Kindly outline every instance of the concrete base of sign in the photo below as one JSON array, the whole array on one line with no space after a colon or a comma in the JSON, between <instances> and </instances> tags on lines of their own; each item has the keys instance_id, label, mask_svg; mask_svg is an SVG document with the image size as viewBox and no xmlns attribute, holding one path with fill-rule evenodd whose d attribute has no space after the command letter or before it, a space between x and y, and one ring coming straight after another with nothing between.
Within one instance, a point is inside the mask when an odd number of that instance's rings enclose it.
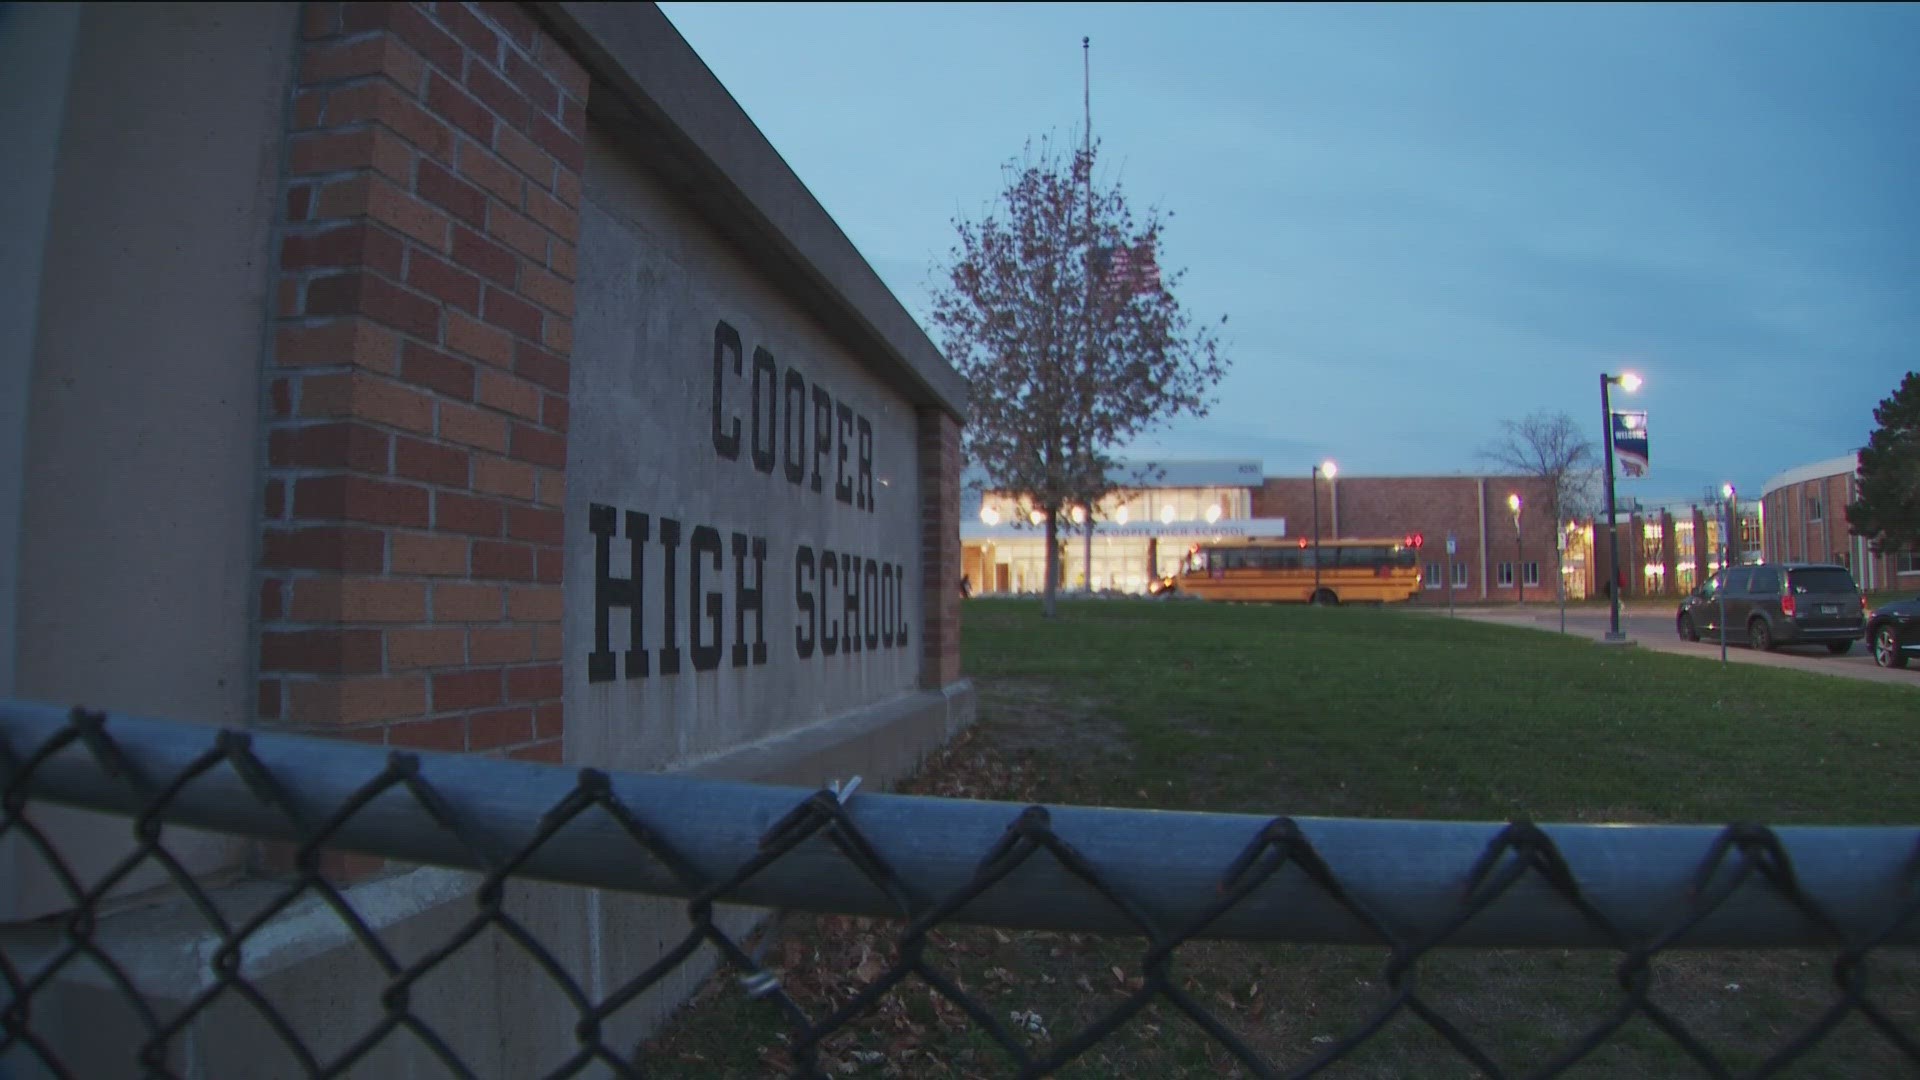
<instances>
[{"instance_id":1,"label":"concrete base of sign","mask_svg":"<svg viewBox=\"0 0 1920 1080\"><path fill-rule=\"evenodd\" d=\"M541 966L502 931L492 927L410 987L407 1005L478 1075L521 1076L549 1073L575 1053L579 1014ZM883 790L911 773L929 752L973 722L976 697L964 679L938 691L912 693L695 763L683 773L811 787L860 774L865 789ZM335 1060L385 1016L381 993L393 979L319 898L309 893L248 940L242 973L292 1024L302 1043L323 1066ZM508 887L504 910L542 945L594 1003L612 995L690 933L682 901L524 881ZM214 985L210 961L223 942L190 904L179 898L102 919L91 941L118 962L166 1024L179 1008ZM107 1078L140 1075L136 1052L152 1033L103 971L81 960L33 998L34 1024L73 1074ZM474 917L475 873L425 868L344 889L345 897L403 968L453 937ZM251 1003L228 991L170 1045L173 1071L184 1078L294 1075L308 1071ZM603 1042L627 1056L718 968L719 957L706 946L600 1027ZM429 1046L398 1029L354 1067L351 1076L438 1075L445 1071ZM64 931L49 927L8 931L8 954L29 972L67 946ZM214 890L215 902L235 924L279 895L284 885L256 880ZM729 935L746 934L767 915L764 909L721 905L715 919ZM8 1057L12 1077L43 1076L31 1054Z\"/></svg>"}]
</instances>

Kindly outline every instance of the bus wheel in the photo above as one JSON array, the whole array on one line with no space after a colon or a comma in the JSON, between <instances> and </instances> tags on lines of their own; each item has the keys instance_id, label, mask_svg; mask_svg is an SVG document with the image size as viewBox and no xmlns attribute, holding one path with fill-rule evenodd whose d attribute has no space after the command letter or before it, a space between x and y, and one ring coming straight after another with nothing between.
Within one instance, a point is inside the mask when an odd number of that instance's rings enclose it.
<instances>
[{"instance_id":1,"label":"bus wheel","mask_svg":"<svg viewBox=\"0 0 1920 1080\"><path fill-rule=\"evenodd\" d=\"M1316 606L1336 606L1339 602L1335 593L1327 589L1321 589L1312 595L1310 603Z\"/></svg>"}]
</instances>

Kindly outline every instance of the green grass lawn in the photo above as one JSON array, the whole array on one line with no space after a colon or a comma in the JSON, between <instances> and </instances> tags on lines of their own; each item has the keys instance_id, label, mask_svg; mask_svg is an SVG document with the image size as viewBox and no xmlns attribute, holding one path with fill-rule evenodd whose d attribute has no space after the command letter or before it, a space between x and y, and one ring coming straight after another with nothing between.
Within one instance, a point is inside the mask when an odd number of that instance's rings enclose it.
<instances>
[{"instance_id":1,"label":"green grass lawn","mask_svg":"<svg viewBox=\"0 0 1920 1080\"><path fill-rule=\"evenodd\" d=\"M1034 601L973 600L965 605L964 661L982 696L979 724L906 788L978 798L1302 815L1627 822L1920 823L1920 679L1910 688L1609 647L1540 632L1375 609L1318 609L1120 601L1063 603L1059 620L1043 621ZM1327 946L1199 942L1180 949L1175 969L1186 987L1283 1073L1361 1023L1383 998L1382 950ZM1514 1074L1538 1066L1617 1004L1615 953L1485 950L1436 954L1419 965L1422 995ZM1036 1014L1047 1029L1024 1036L1039 1054L1112 1007L1139 976L1139 940L952 927L936 943L942 964L1001 1020ZM1655 962L1656 999L1703 1038L1735 1072L1751 1068L1832 1002L1831 953L1672 953ZM876 1012L830 1041L824 1061L840 1075L1011 1076L1007 1058L962 1016L916 980L894 990ZM654 1047L653 1075L767 1075L784 1065L777 1016L719 979ZM885 967L892 926L826 917L792 925L772 955L794 997L817 1016ZM1162 1002L1069 1066L1063 1076L1232 1076L1236 1067L1214 1041ZM1324 1076L1482 1076L1419 1021L1406 1014ZM1705 1076L1653 1024L1636 1019L1566 1076ZM1920 1070L1855 1017L1785 1075L1829 1077L1911 1075ZM1920 963L1903 951L1873 964L1874 999L1910 1033L1920 1033Z\"/></svg>"},{"instance_id":2,"label":"green grass lawn","mask_svg":"<svg viewBox=\"0 0 1920 1080\"><path fill-rule=\"evenodd\" d=\"M1687 657L1616 648L1534 631L1363 608L1321 609L1114 602L1065 604L1061 619L1046 623L1029 602L980 600L965 606L964 667L984 692L987 727L1045 748L1044 732L1019 730L1022 697L1035 695L1110 731L1112 754L1058 754L1072 781L1053 800L1263 813L1441 818L1809 823L1920 822L1919 688L1842 681L1750 666L1724 668Z\"/></svg>"}]
</instances>

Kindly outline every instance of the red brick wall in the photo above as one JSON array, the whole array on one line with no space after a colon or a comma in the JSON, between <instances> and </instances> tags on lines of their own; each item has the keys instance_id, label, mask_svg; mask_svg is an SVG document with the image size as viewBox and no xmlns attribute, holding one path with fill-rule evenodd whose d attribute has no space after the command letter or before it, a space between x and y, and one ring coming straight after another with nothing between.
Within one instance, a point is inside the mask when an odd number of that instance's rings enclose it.
<instances>
[{"instance_id":1,"label":"red brick wall","mask_svg":"<svg viewBox=\"0 0 1920 1080\"><path fill-rule=\"evenodd\" d=\"M1774 561L1838 561L1841 554L1851 554L1854 539L1849 533L1845 510L1851 494L1850 478L1844 475L1833 475L1788 486L1764 495L1767 558ZM1821 520L1813 520L1809 501L1817 498L1822 502Z\"/></svg>"},{"instance_id":2,"label":"red brick wall","mask_svg":"<svg viewBox=\"0 0 1920 1080\"><path fill-rule=\"evenodd\" d=\"M959 585L962 574L959 526L960 425L942 409L923 406L917 410L919 476L922 530L923 612L921 687L935 690L959 679L961 671L959 637L961 612Z\"/></svg>"},{"instance_id":3,"label":"red brick wall","mask_svg":"<svg viewBox=\"0 0 1920 1080\"><path fill-rule=\"evenodd\" d=\"M1845 507L1853 498L1852 477L1842 473L1781 487L1762 496L1764 526L1762 547L1766 560L1778 562L1796 561L1843 562L1853 570L1855 578L1876 588L1912 589L1917 575L1900 575L1895 558L1868 553L1864 560L1856 538L1850 534ZM1809 500L1815 497L1822 499L1822 521L1811 520Z\"/></svg>"},{"instance_id":4,"label":"red brick wall","mask_svg":"<svg viewBox=\"0 0 1920 1080\"><path fill-rule=\"evenodd\" d=\"M1324 538L1398 537L1417 532L1425 537L1420 563L1447 565L1444 542L1449 530L1455 534L1459 546L1453 562L1469 565L1468 585L1455 591L1455 600L1481 597L1484 568L1487 599L1512 602L1521 590L1496 585L1499 562L1515 562L1514 529L1507 495L1517 492L1523 499L1521 561L1539 563L1539 586L1524 589L1528 601L1554 598L1555 526L1547 514L1526 511L1544 504L1547 486L1534 478L1485 477L1486 560L1483 564L1480 534L1482 515L1480 477L1396 477L1338 476L1318 481L1320 535ZM1289 536L1313 537L1312 481L1310 477L1269 477L1253 492L1254 517L1285 517ZM1445 582L1438 590L1424 590L1415 601L1446 602Z\"/></svg>"},{"instance_id":5,"label":"red brick wall","mask_svg":"<svg viewBox=\"0 0 1920 1080\"><path fill-rule=\"evenodd\" d=\"M552 762L561 758L561 549L574 275L588 79L518 5L310 3L303 10L303 42L286 149L287 185L273 352L268 362L268 454L260 580L259 717L268 724L397 746L497 752Z\"/></svg>"}]
</instances>

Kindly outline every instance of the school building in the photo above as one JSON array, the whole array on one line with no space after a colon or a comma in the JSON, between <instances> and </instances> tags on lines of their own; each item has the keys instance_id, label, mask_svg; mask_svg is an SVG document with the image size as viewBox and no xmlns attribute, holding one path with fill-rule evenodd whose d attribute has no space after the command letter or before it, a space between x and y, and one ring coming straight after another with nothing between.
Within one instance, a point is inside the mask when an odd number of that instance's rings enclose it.
<instances>
[{"instance_id":1,"label":"school building","mask_svg":"<svg viewBox=\"0 0 1920 1080\"><path fill-rule=\"evenodd\" d=\"M1862 588L1871 591L1920 591L1920 551L1876 553L1865 538L1851 535L1845 509L1857 496L1857 452L1792 468L1767 480L1760 498L1764 521L1763 545L1768 561L1784 562L1797 561L1830 562L1849 567Z\"/></svg>"},{"instance_id":2,"label":"school building","mask_svg":"<svg viewBox=\"0 0 1920 1080\"><path fill-rule=\"evenodd\" d=\"M1735 501L1736 529L1727 529L1727 508L1723 503L1697 500L1647 504L1628 499L1616 500L1615 520L1620 542L1619 583L1624 598L1678 597L1687 594L1722 566L1723 560L1735 564L1761 561L1761 504L1758 500ZM1611 559L1611 538L1602 518L1574 526L1570 545L1583 553L1582 564L1570 580L1570 596L1603 596Z\"/></svg>"},{"instance_id":3,"label":"school building","mask_svg":"<svg viewBox=\"0 0 1920 1080\"><path fill-rule=\"evenodd\" d=\"M1554 577L1561 528L1538 508L1546 503L1546 484L1536 478L1511 476L1430 476L1266 475L1258 460L1215 459L1191 461L1129 461L1122 465L1129 482L1095 507L1089 546L1084 511L1069 518L1060 529L1062 587L1084 589L1090 567L1095 590L1144 594L1151 579L1176 573L1181 559L1194 544L1232 537L1323 539L1422 536L1423 591L1415 602L1446 603L1450 585L1455 602L1543 600L1557 596ZM981 489L981 476L973 476L961 513L962 565L969 589L976 594L1040 592L1044 585L1044 519L1020 498ZM1568 568L1588 562L1582 547L1569 550ZM1582 545L1588 543L1577 529L1566 534ZM1586 589L1569 568L1569 586ZM1453 556L1447 555L1447 537L1455 539Z\"/></svg>"}]
</instances>

